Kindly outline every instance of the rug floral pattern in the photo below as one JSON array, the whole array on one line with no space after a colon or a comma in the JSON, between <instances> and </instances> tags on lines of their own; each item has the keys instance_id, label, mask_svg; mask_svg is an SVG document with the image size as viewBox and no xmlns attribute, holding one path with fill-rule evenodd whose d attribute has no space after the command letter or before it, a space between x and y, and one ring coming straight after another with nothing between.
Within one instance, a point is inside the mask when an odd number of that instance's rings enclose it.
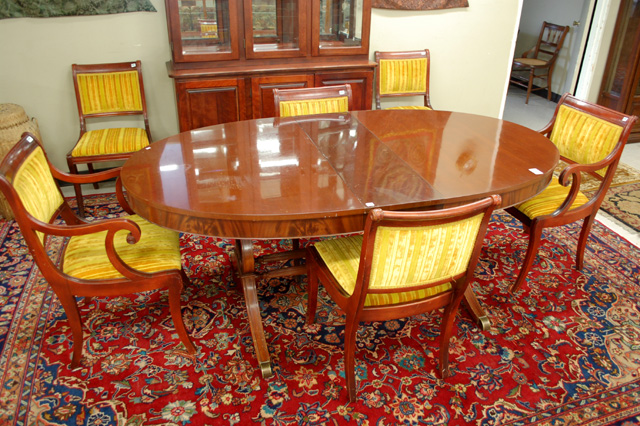
<instances>
[{"instance_id":1,"label":"rug floral pattern","mask_svg":"<svg viewBox=\"0 0 640 426\"><path fill-rule=\"evenodd\" d=\"M640 233L640 183L621 186L609 189L601 206L601 209L608 213L638 233Z\"/></svg>"},{"instance_id":2,"label":"rug floral pattern","mask_svg":"<svg viewBox=\"0 0 640 426\"><path fill-rule=\"evenodd\" d=\"M361 325L357 352L358 402L348 403L344 380L342 342L344 317L323 292L315 325L305 325L306 280L274 279L258 283L263 322L273 364L274 377L264 380L257 367L241 287L235 284L229 261L231 241L184 234L181 239L184 266L193 283L182 291L183 315L198 350L195 357L188 354L178 339L169 315L166 294L160 291L110 298L97 298L80 305L86 332L82 367L72 372L68 367L73 343L63 310L32 261L14 222L0 222L0 378L0 424L85 425L244 425L248 424L299 425L344 424L383 425L607 424L640 414L640 251L597 222L590 239L583 272L574 270L575 246L580 227L574 225L553 229L544 235L544 243L527 285L514 296L507 291L521 263L527 244L516 221L499 211L490 225L473 287L494 325L488 332L480 331L463 308L457 319L450 351L451 377L443 382L436 374L441 312L435 312L405 319ZM89 213L99 218L119 215L117 205L107 195L88 198ZM269 241L258 246L257 254L287 248L289 241ZM59 256L62 244L56 240L49 248L53 258Z\"/></svg>"}]
</instances>

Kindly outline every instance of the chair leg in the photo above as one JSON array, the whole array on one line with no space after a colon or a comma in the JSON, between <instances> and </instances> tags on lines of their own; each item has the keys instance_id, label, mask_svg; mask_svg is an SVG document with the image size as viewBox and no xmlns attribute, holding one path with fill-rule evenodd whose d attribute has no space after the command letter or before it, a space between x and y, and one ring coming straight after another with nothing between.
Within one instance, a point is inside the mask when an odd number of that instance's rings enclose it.
<instances>
[{"instance_id":1,"label":"chair leg","mask_svg":"<svg viewBox=\"0 0 640 426\"><path fill-rule=\"evenodd\" d=\"M66 292L59 294L57 291L56 294L62 305L66 315L72 332L73 346L73 354L70 368L73 369L80 367L83 347L83 336L82 323L76 300L74 296Z\"/></svg>"},{"instance_id":2,"label":"chair leg","mask_svg":"<svg viewBox=\"0 0 640 426\"><path fill-rule=\"evenodd\" d=\"M534 78L534 71L533 68L530 72L528 84L527 93L525 104L528 104L529 99L532 89L533 82Z\"/></svg>"},{"instance_id":3,"label":"chair leg","mask_svg":"<svg viewBox=\"0 0 640 426\"><path fill-rule=\"evenodd\" d=\"M454 323L458 309L460 301L454 301L446 307L442 321L441 332L440 352L439 357L440 361L439 368L439 372L442 379L446 379L450 375L449 366L449 345Z\"/></svg>"},{"instance_id":4,"label":"chair leg","mask_svg":"<svg viewBox=\"0 0 640 426\"><path fill-rule=\"evenodd\" d=\"M317 273L315 260L313 260L313 255L308 250L307 259L307 292L308 296L307 309L307 324L313 324L315 321L317 307L318 285Z\"/></svg>"},{"instance_id":5,"label":"chair leg","mask_svg":"<svg viewBox=\"0 0 640 426\"><path fill-rule=\"evenodd\" d=\"M595 214L592 214L583 219L583 224L578 242L577 248L576 259L576 270L582 270L584 258L584 254L592 226L595 218Z\"/></svg>"},{"instance_id":6,"label":"chair leg","mask_svg":"<svg viewBox=\"0 0 640 426\"><path fill-rule=\"evenodd\" d=\"M183 282L188 283L188 279L182 270L181 273L181 281L172 283L169 287L169 303L172 319L181 341L184 345L189 353L194 354L196 349L192 342L184 324L182 316L180 298L180 294L183 286Z\"/></svg>"},{"instance_id":7,"label":"chair leg","mask_svg":"<svg viewBox=\"0 0 640 426\"><path fill-rule=\"evenodd\" d=\"M535 259L541 241L542 228L534 223L531 226L529 232L529 242L522 267L515 282L509 291L513 293L517 292L522 285L526 281L526 277Z\"/></svg>"},{"instance_id":8,"label":"chair leg","mask_svg":"<svg viewBox=\"0 0 640 426\"><path fill-rule=\"evenodd\" d=\"M83 218L85 217L83 199L81 185L79 184L73 184L76 196L78 215ZM68 166L71 174L78 174L78 170L76 164L69 159L68 160Z\"/></svg>"},{"instance_id":9,"label":"chair leg","mask_svg":"<svg viewBox=\"0 0 640 426\"><path fill-rule=\"evenodd\" d=\"M353 315L347 314L345 327L344 362L345 373L348 395L351 402L356 402L356 389L357 389L355 373L355 359L356 335L359 323Z\"/></svg>"},{"instance_id":10,"label":"chair leg","mask_svg":"<svg viewBox=\"0 0 640 426\"><path fill-rule=\"evenodd\" d=\"M547 98L550 102L551 100L551 94L552 96L551 87L552 80L551 82L552 77L551 70L548 70L548 73L546 78L547 82Z\"/></svg>"},{"instance_id":11,"label":"chair leg","mask_svg":"<svg viewBox=\"0 0 640 426\"><path fill-rule=\"evenodd\" d=\"M89 173L95 173L95 170L92 163L87 163L87 166ZM94 189L99 189L99 184L96 182L94 182L93 185Z\"/></svg>"}]
</instances>

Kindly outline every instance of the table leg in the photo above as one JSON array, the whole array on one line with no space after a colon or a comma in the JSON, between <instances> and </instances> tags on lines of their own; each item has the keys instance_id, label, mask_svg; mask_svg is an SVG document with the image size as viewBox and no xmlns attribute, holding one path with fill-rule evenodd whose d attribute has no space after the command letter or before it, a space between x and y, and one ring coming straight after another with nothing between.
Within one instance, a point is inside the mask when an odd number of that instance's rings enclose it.
<instances>
[{"instance_id":1,"label":"table leg","mask_svg":"<svg viewBox=\"0 0 640 426\"><path fill-rule=\"evenodd\" d=\"M253 245L251 240L236 240L236 246L239 271L244 293L246 307L255 350L258 363L263 377L268 378L272 376L270 358L263 329L262 320L259 303L257 295L256 278L253 251Z\"/></svg>"},{"instance_id":2,"label":"table leg","mask_svg":"<svg viewBox=\"0 0 640 426\"><path fill-rule=\"evenodd\" d=\"M486 313L478 301L470 285L465 292L465 297L466 303L469 309L472 316L481 329L485 331L489 330L491 326L491 323Z\"/></svg>"}]
</instances>

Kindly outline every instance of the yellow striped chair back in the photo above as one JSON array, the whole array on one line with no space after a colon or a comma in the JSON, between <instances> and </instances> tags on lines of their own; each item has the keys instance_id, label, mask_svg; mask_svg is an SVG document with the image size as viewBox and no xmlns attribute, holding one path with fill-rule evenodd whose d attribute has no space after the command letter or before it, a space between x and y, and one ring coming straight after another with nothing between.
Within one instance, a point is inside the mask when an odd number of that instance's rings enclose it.
<instances>
[{"instance_id":1,"label":"yellow striped chair back","mask_svg":"<svg viewBox=\"0 0 640 426\"><path fill-rule=\"evenodd\" d=\"M288 101L280 101L280 117L288 117L318 114L333 113L348 112L348 100L347 95L343 97L312 100Z\"/></svg>"},{"instance_id":2,"label":"yellow striped chair back","mask_svg":"<svg viewBox=\"0 0 640 426\"><path fill-rule=\"evenodd\" d=\"M427 89L426 85L428 61L427 58L419 58L415 59L393 60L380 60L379 66L380 78L380 86L379 90L382 95L392 94L425 93Z\"/></svg>"},{"instance_id":3,"label":"yellow striped chair back","mask_svg":"<svg viewBox=\"0 0 640 426\"><path fill-rule=\"evenodd\" d=\"M15 175L12 184L26 210L30 215L43 222L48 223L60 207L64 201L59 191L51 172L43 150L39 145L28 156L22 163ZM44 234L37 232L41 242L44 242Z\"/></svg>"},{"instance_id":4,"label":"yellow striped chair back","mask_svg":"<svg viewBox=\"0 0 640 426\"><path fill-rule=\"evenodd\" d=\"M558 111L555 123L550 136L551 141L555 144L562 156L579 163L586 164L595 163L605 158L614 148L619 141L624 128L588 113L583 112L565 105L560 105ZM605 174L606 168L597 171L601 175Z\"/></svg>"},{"instance_id":5,"label":"yellow striped chair back","mask_svg":"<svg viewBox=\"0 0 640 426\"><path fill-rule=\"evenodd\" d=\"M274 89L274 95L275 113L276 117L291 117L317 114L338 113L345 113L351 110L352 97L350 84L342 85L293 89Z\"/></svg>"},{"instance_id":6,"label":"yellow striped chair back","mask_svg":"<svg viewBox=\"0 0 640 426\"><path fill-rule=\"evenodd\" d=\"M76 75L78 92L83 115L88 115L104 113L134 111L143 112L142 96L139 82L138 71L132 70L133 71L98 73L90 73L84 74L80 73Z\"/></svg>"}]
</instances>

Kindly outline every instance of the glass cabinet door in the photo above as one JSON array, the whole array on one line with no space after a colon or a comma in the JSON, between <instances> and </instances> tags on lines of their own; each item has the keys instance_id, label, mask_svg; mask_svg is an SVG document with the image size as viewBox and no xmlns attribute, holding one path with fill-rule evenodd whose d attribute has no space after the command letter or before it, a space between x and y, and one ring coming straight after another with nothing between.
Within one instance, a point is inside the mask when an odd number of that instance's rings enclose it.
<instances>
[{"instance_id":1,"label":"glass cabinet door","mask_svg":"<svg viewBox=\"0 0 640 426\"><path fill-rule=\"evenodd\" d=\"M367 54L369 47L369 34L371 14L370 0L314 0L312 45L314 55L342 55Z\"/></svg>"},{"instance_id":2,"label":"glass cabinet door","mask_svg":"<svg viewBox=\"0 0 640 426\"><path fill-rule=\"evenodd\" d=\"M230 60L239 58L236 0L166 0L166 4L169 21L169 30L171 35L173 56L176 62L188 62L214 60Z\"/></svg>"},{"instance_id":3,"label":"glass cabinet door","mask_svg":"<svg viewBox=\"0 0 640 426\"><path fill-rule=\"evenodd\" d=\"M276 58L305 56L308 50L307 31L304 19L307 15L307 0L244 0L244 6L246 58Z\"/></svg>"}]
</instances>

